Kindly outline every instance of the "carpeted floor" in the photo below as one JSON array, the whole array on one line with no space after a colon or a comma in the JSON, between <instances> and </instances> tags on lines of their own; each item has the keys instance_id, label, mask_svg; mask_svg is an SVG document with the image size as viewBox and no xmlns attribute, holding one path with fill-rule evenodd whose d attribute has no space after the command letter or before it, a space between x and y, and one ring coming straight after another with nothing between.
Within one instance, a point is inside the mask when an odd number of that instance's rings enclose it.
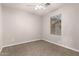
<instances>
[{"instance_id":1,"label":"carpeted floor","mask_svg":"<svg viewBox=\"0 0 79 59\"><path fill-rule=\"evenodd\" d=\"M65 48L61 47L51 43L41 40L40 40L38 41L37 41L26 43L13 46L11 46L3 48L3 49L0 55L3 56L79 56L79 53Z\"/></svg>"}]
</instances>

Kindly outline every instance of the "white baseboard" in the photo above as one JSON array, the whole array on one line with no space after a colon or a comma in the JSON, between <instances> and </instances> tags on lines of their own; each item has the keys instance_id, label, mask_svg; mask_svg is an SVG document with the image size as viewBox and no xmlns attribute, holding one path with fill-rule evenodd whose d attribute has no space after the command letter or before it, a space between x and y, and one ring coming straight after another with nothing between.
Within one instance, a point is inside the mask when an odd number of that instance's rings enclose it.
<instances>
[{"instance_id":1,"label":"white baseboard","mask_svg":"<svg viewBox=\"0 0 79 59\"><path fill-rule=\"evenodd\" d=\"M57 45L68 49L75 51L75 52L79 52L79 50L66 46L58 43L49 41L50 40L44 40L46 41Z\"/></svg>"},{"instance_id":2,"label":"white baseboard","mask_svg":"<svg viewBox=\"0 0 79 59\"><path fill-rule=\"evenodd\" d=\"M43 39L42 40L52 43L65 48L78 52L79 52L79 50L66 46L58 43L47 40ZM10 46L17 45L30 42L41 40L42 39L36 39L34 40L30 40L28 41L15 44L8 45L4 46L0 49L1 52L2 48Z\"/></svg>"},{"instance_id":3,"label":"white baseboard","mask_svg":"<svg viewBox=\"0 0 79 59\"><path fill-rule=\"evenodd\" d=\"M41 40L39 39L33 39L35 40L30 40L23 42L19 42L14 44L6 45L2 46L2 48L10 46L18 45L21 44L31 42Z\"/></svg>"}]
</instances>

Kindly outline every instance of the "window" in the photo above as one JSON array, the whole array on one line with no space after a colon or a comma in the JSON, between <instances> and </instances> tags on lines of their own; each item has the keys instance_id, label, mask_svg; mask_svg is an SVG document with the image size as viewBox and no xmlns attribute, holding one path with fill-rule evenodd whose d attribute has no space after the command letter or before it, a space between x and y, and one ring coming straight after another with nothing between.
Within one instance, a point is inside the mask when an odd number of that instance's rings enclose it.
<instances>
[{"instance_id":1,"label":"window","mask_svg":"<svg viewBox=\"0 0 79 59\"><path fill-rule=\"evenodd\" d=\"M61 14L57 15L56 15L52 17L50 17L50 33L56 35L61 35Z\"/></svg>"}]
</instances>

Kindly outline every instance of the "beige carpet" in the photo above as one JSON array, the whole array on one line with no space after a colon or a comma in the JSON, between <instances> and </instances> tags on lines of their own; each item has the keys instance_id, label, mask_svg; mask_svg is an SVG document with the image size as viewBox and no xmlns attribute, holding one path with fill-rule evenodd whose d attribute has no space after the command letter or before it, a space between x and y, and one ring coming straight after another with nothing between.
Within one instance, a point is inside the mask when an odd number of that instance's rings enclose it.
<instances>
[{"instance_id":1,"label":"beige carpet","mask_svg":"<svg viewBox=\"0 0 79 59\"><path fill-rule=\"evenodd\" d=\"M28 43L21 44L13 46L3 48L3 49L0 55L5 56L79 56L79 53L65 48L61 47L51 43L41 40L37 41L36 41Z\"/></svg>"}]
</instances>

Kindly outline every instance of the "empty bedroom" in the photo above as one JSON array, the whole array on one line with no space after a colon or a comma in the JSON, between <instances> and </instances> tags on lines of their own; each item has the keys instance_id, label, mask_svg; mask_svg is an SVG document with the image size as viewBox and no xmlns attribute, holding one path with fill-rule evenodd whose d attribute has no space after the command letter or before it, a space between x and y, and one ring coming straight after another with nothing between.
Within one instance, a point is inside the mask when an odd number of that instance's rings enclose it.
<instances>
[{"instance_id":1,"label":"empty bedroom","mask_svg":"<svg viewBox=\"0 0 79 59\"><path fill-rule=\"evenodd\" d=\"M79 56L79 3L0 3L0 56Z\"/></svg>"}]
</instances>

